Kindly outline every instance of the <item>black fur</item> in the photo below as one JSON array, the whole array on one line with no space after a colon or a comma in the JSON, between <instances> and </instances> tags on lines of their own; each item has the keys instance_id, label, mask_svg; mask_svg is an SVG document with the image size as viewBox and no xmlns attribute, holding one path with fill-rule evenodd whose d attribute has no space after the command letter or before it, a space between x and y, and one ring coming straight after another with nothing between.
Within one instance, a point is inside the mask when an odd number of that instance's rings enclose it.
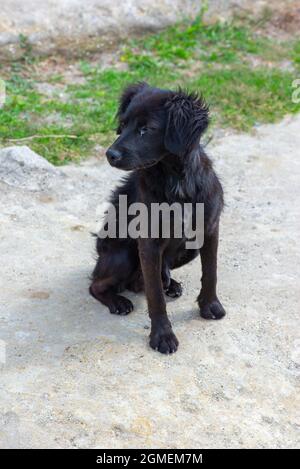
<instances>
[{"instance_id":1,"label":"black fur","mask_svg":"<svg viewBox=\"0 0 300 469\"><path fill-rule=\"evenodd\" d=\"M216 295L217 252L219 219L223 206L223 190L209 159L200 143L200 139L209 124L208 107L203 99L195 93L189 94L182 91L172 91L153 88L144 83L137 83L126 88L121 97L118 113L118 138L107 151L107 156L111 165L124 170L132 170L120 186L112 194L111 200L117 209L119 194L127 194L129 203L136 202L144 202L148 207L153 202L181 203L188 202L200 202L205 204L205 235L203 247L199 250L186 250L185 245L186 239L176 239L172 237L168 239L127 239L115 238L97 239L97 251L99 255L90 289L91 294L109 308L111 313L128 314L133 308L132 302L118 294L125 289L136 291L145 290L152 327L150 337L150 346L165 354L176 351L178 342L167 316L164 296L163 292L172 297L181 296L181 285L170 277L170 271L188 262L200 253L202 265L202 286L198 299L201 316L207 319L219 319L226 314Z\"/></svg>"}]
</instances>

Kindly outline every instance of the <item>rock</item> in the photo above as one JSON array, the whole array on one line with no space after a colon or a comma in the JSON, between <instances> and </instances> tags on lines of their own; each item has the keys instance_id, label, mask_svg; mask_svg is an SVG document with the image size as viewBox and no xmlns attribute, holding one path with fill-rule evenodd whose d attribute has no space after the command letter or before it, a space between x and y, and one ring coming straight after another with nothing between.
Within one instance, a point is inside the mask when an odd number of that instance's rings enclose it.
<instances>
[{"instance_id":1,"label":"rock","mask_svg":"<svg viewBox=\"0 0 300 469\"><path fill-rule=\"evenodd\" d=\"M0 180L10 185L25 188L29 190L40 190L48 186L52 178L61 176L62 174L59 170L45 159L34 152L28 146L14 146L0 149Z\"/></svg>"}]
</instances>

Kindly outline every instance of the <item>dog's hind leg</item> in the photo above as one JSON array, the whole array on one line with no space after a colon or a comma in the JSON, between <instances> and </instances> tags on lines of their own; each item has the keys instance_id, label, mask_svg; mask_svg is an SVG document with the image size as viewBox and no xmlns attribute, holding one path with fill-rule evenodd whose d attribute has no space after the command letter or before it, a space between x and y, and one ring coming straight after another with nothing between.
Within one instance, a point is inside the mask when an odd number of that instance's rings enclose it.
<instances>
[{"instance_id":1,"label":"dog's hind leg","mask_svg":"<svg viewBox=\"0 0 300 469\"><path fill-rule=\"evenodd\" d=\"M169 288L165 289L165 294L170 297L173 298L177 298L181 296L182 294L182 287L181 283L178 282L172 278L170 278L170 282L168 287Z\"/></svg>"},{"instance_id":2,"label":"dog's hind leg","mask_svg":"<svg viewBox=\"0 0 300 469\"><path fill-rule=\"evenodd\" d=\"M172 278L171 278L170 274L170 270L167 262L164 258L162 266L162 278L163 288L166 295L170 297L175 298L180 297L182 294L182 288L181 284Z\"/></svg>"},{"instance_id":3,"label":"dog's hind leg","mask_svg":"<svg viewBox=\"0 0 300 469\"><path fill-rule=\"evenodd\" d=\"M176 269L190 262L194 259L199 255L200 251L196 249L181 249L170 261L170 268L171 270Z\"/></svg>"},{"instance_id":4,"label":"dog's hind leg","mask_svg":"<svg viewBox=\"0 0 300 469\"><path fill-rule=\"evenodd\" d=\"M129 314L133 309L133 305L131 301L124 297L115 293L114 290L114 282L112 278L106 278L102 279L94 279L90 287L90 294L96 299L109 308L110 313L114 314L125 315Z\"/></svg>"},{"instance_id":5,"label":"dog's hind leg","mask_svg":"<svg viewBox=\"0 0 300 469\"><path fill-rule=\"evenodd\" d=\"M144 290L144 281L143 276L140 265L136 270L132 276L126 284L126 288L130 291L135 292L133 293L138 293Z\"/></svg>"},{"instance_id":6,"label":"dog's hind leg","mask_svg":"<svg viewBox=\"0 0 300 469\"><path fill-rule=\"evenodd\" d=\"M138 258L135 254L134 249L130 250L126 244L120 244L112 240L104 241L97 239L97 249L99 256L98 260L92 275L92 282L90 286L90 294L96 299L108 307L112 314L126 315L133 310L133 305L130 300L118 294L121 291L125 289L126 280L131 277L134 271L137 267Z\"/></svg>"},{"instance_id":7,"label":"dog's hind leg","mask_svg":"<svg viewBox=\"0 0 300 469\"><path fill-rule=\"evenodd\" d=\"M162 282L164 291L166 295L173 298L180 297L182 294L182 287L180 283L170 277L170 273L169 269L166 264L162 269ZM142 271L139 267L132 277L126 285L126 288L130 291L137 293L144 291L144 281Z\"/></svg>"},{"instance_id":8,"label":"dog's hind leg","mask_svg":"<svg viewBox=\"0 0 300 469\"><path fill-rule=\"evenodd\" d=\"M181 296L183 291L181 283L172 278L170 274L170 270L178 268L186 264L192 260L199 255L199 250L188 250L184 249L179 251L175 254L169 255L167 259L165 258L163 262L162 277L163 285L165 293L168 297L176 298Z\"/></svg>"}]
</instances>

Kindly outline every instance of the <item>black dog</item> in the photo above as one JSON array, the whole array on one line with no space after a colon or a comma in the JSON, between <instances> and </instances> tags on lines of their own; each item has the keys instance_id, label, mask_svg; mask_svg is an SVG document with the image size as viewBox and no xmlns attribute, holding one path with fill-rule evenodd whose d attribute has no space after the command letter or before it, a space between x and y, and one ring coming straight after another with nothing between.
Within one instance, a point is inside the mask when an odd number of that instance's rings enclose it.
<instances>
[{"instance_id":1,"label":"black dog","mask_svg":"<svg viewBox=\"0 0 300 469\"><path fill-rule=\"evenodd\" d=\"M206 319L220 319L226 314L216 295L218 231L220 215L223 207L223 193L221 185L212 168L212 164L199 143L201 136L208 126L208 108L204 101L196 95L153 88L144 83L138 83L130 86L124 91L120 101L118 116L119 125L118 132L119 136L106 153L109 163L116 168L132 171L120 187L114 191L111 201L118 211L119 194L127 195L129 204L133 202L142 202L150 209L151 203L194 203L204 203L204 242L201 249L186 249L186 238L176 239L126 238L97 238L98 261L93 273L90 293L102 303L108 307L111 313L123 315L130 313L133 308L132 302L117 293L125 289L136 291L145 290L151 322L150 347L163 353L171 353L177 351L178 343L167 315L164 294L174 297L181 295L181 285L170 277L169 271L187 263L200 253L202 265L202 288L197 299L202 317Z\"/></svg>"}]
</instances>

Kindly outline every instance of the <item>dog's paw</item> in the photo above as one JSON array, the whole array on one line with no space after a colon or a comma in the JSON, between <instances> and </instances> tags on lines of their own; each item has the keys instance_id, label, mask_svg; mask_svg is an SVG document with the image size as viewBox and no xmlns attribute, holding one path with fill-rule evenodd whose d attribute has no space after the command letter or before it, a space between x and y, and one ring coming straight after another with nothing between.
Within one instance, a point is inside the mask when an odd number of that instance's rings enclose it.
<instances>
[{"instance_id":1,"label":"dog's paw","mask_svg":"<svg viewBox=\"0 0 300 469\"><path fill-rule=\"evenodd\" d=\"M171 278L168 286L165 290L165 294L170 297L175 298L180 297L182 294L182 287L180 283Z\"/></svg>"},{"instance_id":2,"label":"dog's paw","mask_svg":"<svg viewBox=\"0 0 300 469\"><path fill-rule=\"evenodd\" d=\"M112 303L108 305L111 314L124 315L126 315L133 311L133 306L132 302L128 299L120 295L116 295Z\"/></svg>"},{"instance_id":3,"label":"dog's paw","mask_svg":"<svg viewBox=\"0 0 300 469\"><path fill-rule=\"evenodd\" d=\"M150 336L150 347L157 351L161 353L168 354L176 352L178 347L179 343L175 335L172 330L171 326L159 326L152 329Z\"/></svg>"},{"instance_id":4,"label":"dog's paw","mask_svg":"<svg viewBox=\"0 0 300 469\"><path fill-rule=\"evenodd\" d=\"M226 314L225 310L219 300L217 298L211 302L207 303L203 302L199 299L200 314L202 318L206 319L210 319L217 320L222 319L225 315Z\"/></svg>"}]
</instances>

